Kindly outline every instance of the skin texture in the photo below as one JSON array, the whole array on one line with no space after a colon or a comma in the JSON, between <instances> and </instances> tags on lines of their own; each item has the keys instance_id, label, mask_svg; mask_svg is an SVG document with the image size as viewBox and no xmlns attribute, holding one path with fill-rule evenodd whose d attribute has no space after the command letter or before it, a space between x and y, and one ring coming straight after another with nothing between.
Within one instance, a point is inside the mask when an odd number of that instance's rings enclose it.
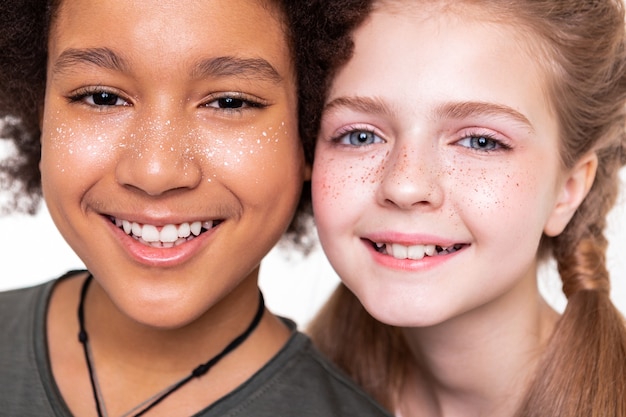
<instances>
[{"instance_id":1,"label":"skin texture","mask_svg":"<svg viewBox=\"0 0 626 417\"><path fill-rule=\"evenodd\" d=\"M296 207L306 171L297 129L294 71L279 13L266 5L244 0L217 0L198 2L166 1L162 2L65 0L51 30L46 94L42 122L42 186L47 205L57 228L96 278L87 296L86 317L99 377L110 414L119 415L205 361L247 327L257 307L259 262L285 231ZM269 359L283 344L289 332L272 316L266 313L261 325L248 342L221 363L203 382L193 383L154 409L154 415L190 415L236 387ZM51 356L56 380L75 415L93 415L95 411L81 352L75 340L75 312L81 280L69 280L55 290L48 319ZM196 238L173 248L153 248L127 235L112 219L154 225L158 230L169 224L214 221L217 225Z\"/></svg>"},{"instance_id":2,"label":"skin texture","mask_svg":"<svg viewBox=\"0 0 626 417\"><path fill-rule=\"evenodd\" d=\"M546 340L558 316L541 299L536 286L537 250L542 234L555 235L561 232L588 191L595 173L595 156L584 157L572 170L562 170L558 154L559 130L545 92L543 71L529 56L533 40L522 41L514 28L481 22L468 10L458 13L432 8L404 8L400 14L395 6L377 9L355 33L355 55L334 79L326 105L317 146L312 181L314 211L322 245L335 270L373 316L384 323L403 327L420 374L409 379L401 415L509 415L523 391L518 389L530 373L538 349ZM458 246L461 250L441 256L407 259L407 247L417 245ZM375 244L401 245L394 250L376 248Z\"/></svg>"}]
</instances>

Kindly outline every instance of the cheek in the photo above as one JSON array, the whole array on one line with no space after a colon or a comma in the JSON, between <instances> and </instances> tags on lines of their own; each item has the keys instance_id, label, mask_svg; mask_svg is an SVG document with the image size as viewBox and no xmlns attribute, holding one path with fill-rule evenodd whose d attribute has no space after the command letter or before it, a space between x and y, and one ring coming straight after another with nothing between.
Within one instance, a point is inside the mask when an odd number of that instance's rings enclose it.
<instances>
[{"instance_id":1,"label":"cheek","mask_svg":"<svg viewBox=\"0 0 626 417\"><path fill-rule=\"evenodd\" d=\"M202 156L208 163L209 181L215 180L224 182L239 190L246 190L240 195L247 196L250 202L263 201L269 195L279 200L292 199L303 183L304 165L304 157L295 127L282 124L261 128L251 128L245 131L238 132L234 137L231 131L223 140L214 138L211 142L211 146L202 152Z\"/></svg>"},{"instance_id":2,"label":"cheek","mask_svg":"<svg viewBox=\"0 0 626 417\"><path fill-rule=\"evenodd\" d=\"M451 185L449 188L456 191L457 198L456 199L457 203L466 210L474 210L478 216L484 215L491 217L493 214L505 211L512 201L516 199L516 189L520 185L514 185L515 181L513 178L517 175L504 168L465 168L459 167L454 170L458 173L452 176L453 180L459 186Z\"/></svg>"},{"instance_id":3,"label":"cheek","mask_svg":"<svg viewBox=\"0 0 626 417\"><path fill-rule=\"evenodd\" d=\"M532 237L532 246L538 243L548 210L550 198L550 186L536 170L514 164L503 163L489 168L455 167L451 178L452 184L449 189L456 190L454 199L455 210L461 214L464 222L469 225L475 235L488 234L514 241Z\"/></svg>"},{"instance_id":4,"label":"cheek","mask_svg":"<svg viewBox=\"0 0 626 417\"><path fill-rule=\"evenodd\" d=\"M45 185L48 181L59 182L66 185L76 185L84 183L91 177L106 167L115 156L121 145L114 139L115 135L105 126L94 124L86 126L75 123L68 124L59 116L49 116L44 119L42 131L42 152L41 161L42 181Z\"/></svg>"},{"instance_id":5,"label":"cheek","mask_svg":"<svg viewBox=\"0 0 626 417\"><path fill-rule=\"evenodd\" d=\"M312 185L313 208L318 228L343 227L369 209L375 201L375 194L382 175L380 158L375 159L371 157L348 158L328 155L318 152L313 166Z\"/></svg>"}]
</instances>

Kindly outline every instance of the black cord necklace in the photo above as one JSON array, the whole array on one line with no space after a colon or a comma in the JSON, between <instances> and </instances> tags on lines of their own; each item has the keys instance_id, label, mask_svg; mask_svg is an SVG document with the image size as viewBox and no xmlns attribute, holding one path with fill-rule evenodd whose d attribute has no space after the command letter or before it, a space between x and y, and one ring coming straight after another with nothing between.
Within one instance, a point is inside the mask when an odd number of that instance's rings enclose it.
<instances>
[{"instance_id":1,"label":"black cord necklace","mask_svg":"<svg viewBox=\"0 0 626 417\"><path fill-rule=\"evenodd\" d=\"M208 372L214 365L244 342L257 327L264 313L264 301L262 293L259 291L259 305L256 313L252 321L246 330L229 343L223 350L208 361L198 366L187 376L152 396L125 413L122 417L127 417L132 415L138 417L143 415L171 394L193 379L198 378ZM83 347L96 407L99 417L108 417L94 367L91 351L88 340L88 335L84 325L84 303L88 287L93 277L90 273L82 287L78 309L79 331L79 340Z\"/></svg>"}]
</instances>

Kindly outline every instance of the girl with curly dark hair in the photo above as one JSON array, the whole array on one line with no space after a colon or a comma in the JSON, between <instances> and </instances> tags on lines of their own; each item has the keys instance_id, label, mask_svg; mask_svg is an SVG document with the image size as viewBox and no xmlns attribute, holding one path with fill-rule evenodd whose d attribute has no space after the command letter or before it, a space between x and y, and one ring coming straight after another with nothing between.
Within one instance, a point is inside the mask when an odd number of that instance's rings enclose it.
<instances>
[{"instance_id":1,"label":"girl with curly dark hair","mask_svg":"<svg viewBox=\"0 0 626 417\"><path fill-rule=\"evenodd\" d=\"M276 0L145 1L103 0L14 1L0 2L0 114L6 123L2 135L14 145L14 157L2 166L3 184L20 197L11 208L34 210L40 191L59 231L88 268L41 285L0 294L0 408L2 415L23 416L321 416L387 416L382 409L324 359L291 321L278 318L266 310L257 283L260 262L288 228L298 206L304 181L308 178L308 161L298 131L297 67L292 2Z\"/></svg>"}]
</instances>

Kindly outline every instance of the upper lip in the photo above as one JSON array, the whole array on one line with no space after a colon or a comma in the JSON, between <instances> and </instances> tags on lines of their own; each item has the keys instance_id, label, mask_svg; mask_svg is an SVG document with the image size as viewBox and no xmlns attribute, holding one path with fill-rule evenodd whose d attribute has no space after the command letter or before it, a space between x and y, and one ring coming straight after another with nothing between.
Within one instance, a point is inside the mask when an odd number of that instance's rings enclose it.
<instances>
[{"instance_id":1,"label":"upper lip","mask_svg":"<svg viewBox=\"0 0 626 417\"><path fill-rule=\"evenodd\" d=\"M127 221L131 223L137 223L141 225L151 225L160 228L170 225L180 226L182 224L187 223L191 224L197 222L203 223L212 221L217 222L224 219L212 218L209 217L205 218L189 218L181 220L171 218L165 219L140 219L136 217L129 217L109 215L104 215L114 222L117 220L122 221Z\"/></svg>"},{"instance_id":2,"label":"upper lip","mask_svg":"<svg viewBox=\"0 0 626 417\"><path fill-rule=\"evenodd\" d=\"M362 237L373 242L373 243L390 244L397 244L409 247L411 246L424 245L432 245L444 248L452 246L456 244L465 244L469 243L462 240L456 240L435 235L425 234L409 234L397 232L377 232Z\"/></svg>"}]
</instances>

